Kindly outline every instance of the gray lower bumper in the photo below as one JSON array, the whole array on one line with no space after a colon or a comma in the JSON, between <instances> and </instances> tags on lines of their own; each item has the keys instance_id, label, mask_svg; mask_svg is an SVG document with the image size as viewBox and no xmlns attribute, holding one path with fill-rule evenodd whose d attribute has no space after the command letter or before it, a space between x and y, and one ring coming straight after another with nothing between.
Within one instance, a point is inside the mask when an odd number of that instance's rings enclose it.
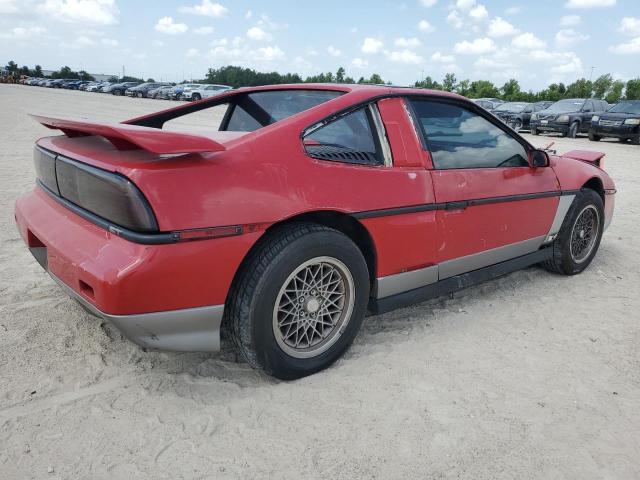
<instances>
[{"instance_id":1,"label":"gray lower bumper","mask_svg":"<svg viewBox=\"0 0 640 480\"><path fill-rule=\"evenodd\" d=\"M49 272L51 276L67 294L80 303L83 308L93 315L108 321L117 327L128 339L144 348L151 348L163 350L196 352L197 351L216 352L220 350L220 327L223 315L224 305L217 305L186 309L139 314L123 315L113 315L102 312L54 275Z\"/></svg>"}]
</instances>

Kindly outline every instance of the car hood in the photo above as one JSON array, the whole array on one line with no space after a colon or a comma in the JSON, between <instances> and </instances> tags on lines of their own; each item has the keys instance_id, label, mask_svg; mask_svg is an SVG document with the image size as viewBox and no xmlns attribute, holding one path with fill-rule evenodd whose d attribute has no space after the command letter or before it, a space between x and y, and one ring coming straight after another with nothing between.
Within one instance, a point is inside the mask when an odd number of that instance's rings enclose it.
<instances>
[{"instance_id":1,"label":"car hood","mask_svg":"<svg viewBox=\"0 0 640 480\"><path fill-rule=\"evenodd\" d=\"M599 115L600 119L615 120L622 120L630 118L640 118L640 113L634 114L630 113L606 112Z\"/></svg>"}]
</instances>

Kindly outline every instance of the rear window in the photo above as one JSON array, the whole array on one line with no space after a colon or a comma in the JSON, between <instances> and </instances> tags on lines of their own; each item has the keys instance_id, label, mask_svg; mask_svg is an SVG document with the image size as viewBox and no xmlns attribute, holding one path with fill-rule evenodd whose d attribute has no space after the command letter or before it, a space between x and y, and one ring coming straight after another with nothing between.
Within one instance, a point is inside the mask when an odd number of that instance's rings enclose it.
<instances>
[{"instance_id":1,"label":"rear window","mask_svg":"<svg viewBox=\"0 0 640 480\"><path fill-rule=\"evenodd\" d=\"M234 106L226 125L222 125L224 130L233 131L253 131L276 122L333 99L343 94L343 92L322 90L281 90L256 92L240 96Z\"/></svg>"}]
</instances>

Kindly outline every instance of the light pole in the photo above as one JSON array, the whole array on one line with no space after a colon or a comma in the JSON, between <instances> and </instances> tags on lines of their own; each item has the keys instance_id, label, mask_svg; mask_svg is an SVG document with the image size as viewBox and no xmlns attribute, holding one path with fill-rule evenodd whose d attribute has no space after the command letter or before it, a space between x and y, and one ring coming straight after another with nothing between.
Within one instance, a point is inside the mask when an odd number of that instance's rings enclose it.
<instances>
[{"instance_id":1,"label":"light pole","mask_svg":"<svg viewBox=\"0 0 640 480\"><path fill-rule=\"evenodd\" d=\"M595 67L593 66L592 65L591 69L589 81L592 81L592 78Z\"/></svg>"}]
</instances>

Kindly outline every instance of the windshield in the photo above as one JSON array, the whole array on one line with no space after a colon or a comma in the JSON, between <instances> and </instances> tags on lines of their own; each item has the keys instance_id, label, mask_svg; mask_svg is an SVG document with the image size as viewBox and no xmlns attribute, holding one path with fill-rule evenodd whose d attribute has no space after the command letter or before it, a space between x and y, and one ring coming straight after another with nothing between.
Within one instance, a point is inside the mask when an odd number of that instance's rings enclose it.
<instances>
[{"instance_id":1,"label":"windshield","mask_svg":"<svg viewBox=\"0 0 640 480\"><path fill-rule=\"evenodd\" d=\"M615 105L607 111L613 113L621 113L636 114L640 114L640 101L629 101L625 102L621 102Z\"/></svg>"},{"instance_id":2,"label":"windshield","mask_svg":"<svg viewBox=\"0 0 640 480\"><path fill-rule=\"evenodd\" d=\"M340 96L343 92L324 90L306 90L297 89L289 90L262 91L239 96L228 122L224 129L230 131L253 131L303 111Z\"/></svg>"},{"instance_id":3,"label":"windshield","mask_svg":"<svg viewBox=\"0 0 640 480\"><path fill-rule=\"evenodd\" d=\"M555 112L559 113L580 111L584 103L584 100L576 99L568 99L566 100L561 100L551 105L551 106L546 109L551 112Z\"/></svg>"},{"instance_id":4,"label":"windshield","mask_svg":"<svg viewBox=\"0 0 640 480\"><path fill-rule=\"evenodd\" d=\"M500 105L493 110L495 111L521 112L529 105L525 103L521 103L509 102L510 103L505 103Z\"/></svg>"}]
</instances>

